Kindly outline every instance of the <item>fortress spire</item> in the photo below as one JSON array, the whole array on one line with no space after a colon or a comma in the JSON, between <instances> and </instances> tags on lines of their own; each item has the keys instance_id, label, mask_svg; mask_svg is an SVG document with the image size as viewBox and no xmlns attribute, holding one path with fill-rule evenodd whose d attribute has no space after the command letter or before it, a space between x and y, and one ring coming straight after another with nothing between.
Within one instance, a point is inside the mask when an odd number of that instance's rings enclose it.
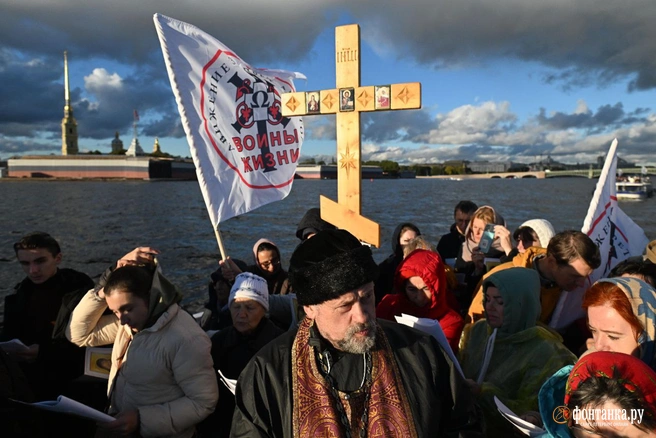
<instances>
[{"instance_id":1,"label":"fortress spire","mask_svg":"<svg viewBox=\"0 0 656 438\"><path fill-rule=\"evenodd\" d=\"M70 102L69 81L67 58L67 51L64 51L64 71L65 93L64 117L62 120L62 155L74 155L78 154L78 142L77 123L73 116L73 110Z\"/></svg>"}]
</instances>

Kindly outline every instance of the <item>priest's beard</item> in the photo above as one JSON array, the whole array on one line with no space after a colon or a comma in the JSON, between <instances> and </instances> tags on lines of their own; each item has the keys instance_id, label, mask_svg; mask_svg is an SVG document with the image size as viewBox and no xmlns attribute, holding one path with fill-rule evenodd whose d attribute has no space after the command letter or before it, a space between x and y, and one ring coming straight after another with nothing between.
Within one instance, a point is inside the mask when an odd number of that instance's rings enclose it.
<instances>
[{"instance_id":1,"label":"priest's beard","mask_svg":"<svg viewBox=\"0 0 656 438\"><path fill-rule=\"evenodd\" d=\"M336 342L338 348L342 351L354 354L362 354L372 349L375 344L376 334L376 324L373 320L369 322L355 325L350 327L342 340ZM364 330L367 330L367 336L357 336L355 334Z\"/></svg>"}]
</instances>

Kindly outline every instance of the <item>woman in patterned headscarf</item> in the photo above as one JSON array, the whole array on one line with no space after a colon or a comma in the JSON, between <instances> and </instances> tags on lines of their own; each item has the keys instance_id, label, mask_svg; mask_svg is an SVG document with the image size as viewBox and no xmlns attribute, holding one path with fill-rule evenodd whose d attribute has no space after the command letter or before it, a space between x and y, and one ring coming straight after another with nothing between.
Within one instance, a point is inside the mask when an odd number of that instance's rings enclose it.
<instances>
[{"instance_id":1,"label":"woman in patterned headscarf","mask_svg":"<svg viewBox=\"0 0 656 438\"><path fill-rule=\"evenodd\" d=\"M636 357L626 354L606 351L584 354L565 377L565 392L553 404L556 408L544 413L541 406L541 412L554 420L545 422L546 432L539 438L602 437L656 437L656 373L646 364ZM626 413L626 418L621 417L621 413Z\"/></svg>"},{"instance_id":2,"label":"woman in patterned headscarf","mask_svg":"<svg viewBox=\"0 0 656 438\"><path fill-rule=\"evenodd\" d=\"M653 369L656 369L656 350L654 343L656 336L656 290L644 281L634 278L623 277L599 280L585 292L582 305L587 312L589 326L593 336L588 342L589 351L614 351L633 355L638 357Z\"/></svg>"},{"instance_id":3,"label":"woman in patterned headscarf","mask_svg":"<svg viewBox=\"0 0 656 438\"><path fill-rule=\"evenodd\" d=\"M570 430L574 436L656 436L656 373L642 361L635 357L624 354L611 352L595 352L584 356L576 363L567 382L564 404L569 409L565 410ZM618 414L625 412L628 418L622 418Z\"/></svg>"}]
</instances>

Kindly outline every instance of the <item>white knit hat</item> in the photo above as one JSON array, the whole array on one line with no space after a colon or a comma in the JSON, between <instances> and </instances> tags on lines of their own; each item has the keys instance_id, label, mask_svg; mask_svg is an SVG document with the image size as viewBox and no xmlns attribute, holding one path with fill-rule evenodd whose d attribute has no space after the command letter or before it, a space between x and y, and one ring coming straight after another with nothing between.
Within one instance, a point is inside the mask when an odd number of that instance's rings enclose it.
<instances>
[{"instance_id":1,"label":"white knit hat","mask_svg":"<svg viewBox=\"0 0 656 438\"><path fill-rule=\"evenodd\" d=\"M546 220L542 219L533 219L527 221L523 223L520 227L528 227L532 229L537 235L540 242L540 246L546 249L551 239L555 234L554 228L550 222Z\"/></svg>"},{"instance_id":2,"label":"white knit hat","mask_svg":"<svg viewBox=\"0 0 656 438\"><path fill-rule=\"evenodd\" d=\"M268 313L269 309L269 299L268 286L266 280L259 276L248 272L244 272L236 275L234 284L231 289L229 297L229 306L237 298L246 298L251 299L261 304Z\"/></svg>"}]
</instances>

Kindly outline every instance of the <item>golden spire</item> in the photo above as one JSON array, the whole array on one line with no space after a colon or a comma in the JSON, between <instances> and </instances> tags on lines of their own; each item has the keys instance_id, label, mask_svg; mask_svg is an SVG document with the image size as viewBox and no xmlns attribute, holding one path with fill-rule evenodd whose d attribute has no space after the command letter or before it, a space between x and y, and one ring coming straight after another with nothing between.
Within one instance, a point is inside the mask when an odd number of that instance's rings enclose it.
<instances>
[{"instance_id":1,"label":"golden spire","mask_svg":"<svg viewBox=\"0 0 656 438\"><path fill-rule=\"evenodd\" d=\"M161 152L160 144L157 136L155 139L153 150L153 153L156 154L160 154Z\"/></svg>"},{"instance_id":2,"label":"golden spire","mask_svg":"<svg viewBox=\"0 0 656 438\"><path fill-rule=\"evenodd\" d=\"M67 51L64 51L64 58L65 90L65 111L70 111L70 103L69 82L68 68L67 59Z\"/></svg>"},{"instance_id":3,"label":"golden spire","mask_svg":"<svg viewBox=\"0 0 656 438\"><path fill-rule=\"evenodd\" d=\"M65 98L64 117L62 120L62 155L74 155L78 153L78 144L77 123L74 118L71 104L70 103L69 80L67 57L67 51L64 51L64 72Z\"/></svg>"}]
</instances>

